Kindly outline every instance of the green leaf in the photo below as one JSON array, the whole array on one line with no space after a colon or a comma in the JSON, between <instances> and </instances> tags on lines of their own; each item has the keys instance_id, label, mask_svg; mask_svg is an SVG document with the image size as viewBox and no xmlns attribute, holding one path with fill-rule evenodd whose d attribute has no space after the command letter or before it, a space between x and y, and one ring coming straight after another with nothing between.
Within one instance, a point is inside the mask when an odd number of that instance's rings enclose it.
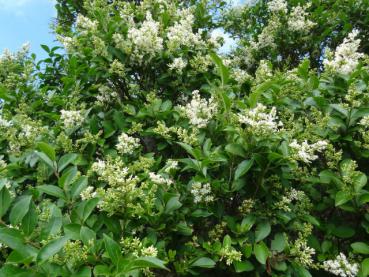
<instances>
[{"instance_id":1,"label":"green leaf","mask_svg":"<svg viewBox=\"0 0 369 277\"><path fill-rule=\"evenodd\" d=\"M255 239L256 242L258 242L262 240L268 236L270 234L271 230L271 226L269 222L265 221L263 222L258 224L256 228Z\"/></svg>"},{"instance_id":2,"label":"green leaf","mask_svg":"<svg viewBox=\"0 0 369 277\"><path fill-rule=\"evenodd\" d=\"M254 253L256 258L261 264L265 264L267 259L269 256L269 252L268 247L263 243L265 242L261 242L259 243L254 245Z\"/></svg>"},{"instance_id":3,"label":"green leaf","mask_svg":"<svg viewBox=\"0 0 369 277\"><path fill-rule=\"evenodd\" d=\"M99 200L98 198L93 198L86 201L81 203L81 204L77 210L80 217L84 222L88 217L89 217L93 210L96 206L98 204Z\"/></svg>"},{"instance_id":4,"label":"green leaf","mask_svg":"<svg viewBox=\"0 0 369 277\"><path fill-rule=\"evenodd\" d=\"M352 228L348 226L337 226L332 230L332 234L340 238L349 238L355 235L355 230Z\"/></svg>"},{"instance_id":5,"label":"green leaf","mask_svg":"<svg viewBox=\"0 0 369 277\"><path fill-rule=\"evenodd\" d=\"M48 243L48 244L41 248L37 256L37 260L40 262L43 262L47 260L51 257L59 252L64 246L68 240L68 237L64 236L64 237L59 238L52 241Z\"/></svg>"},{"instance_id":6,"label":"green leaf","mask_svg":"<svg viewBox=\"0 0 369 277\"><path fill-rule=\"evenodd\" d=\"M87 187L88 183L88 177L86 176L81 176L74 182L71 188L71 194L73 199L77 198L83 190Z\"/></svg>"},{"instance_id":7,"label":"green leaf","mask_svg":"<svg viewBox=\"0 0 369 277\"><path fill-rule=\"evenodd\" d=\"M286 239L283 233L277 233L272 241L271 246L271 250L279 252L281 252L285 249L286 245Z\"/></svg>"},{"instance_id":8,"label":"green leaf","mask_svg":"<svg viewBox=\"0 0 369 277\"><path fill-rule=\"evenodd\" d=\"M63 190L60 188L56 186L52 185L40 185L42 186L38 186L37 188L40 192L45 193L52 196L65 200L66 198Z\"/></svg>"},{"instance_id":9,"label":"green leaf","mask_svg":"<svg viewBox=\"0 0 369 277\"><path fill-rule=\"evenodd\" d=\"M216 263L211 259L206 257L202 257L198 259L191 264L191 267L195 267L208 268L214 268Z\"/></svg>"},{"instance_id":10,"label":"green leaf","mask_svg":"<svg viewBox=\"0 0 369 277\"><path fill-rule=\"evenodd\" d=\"M340 206L344 204L352 199L352 197L349 192L344 191L341 191L337 192L335 199L335 207Z\"/></svg>"},{"instance_id":11,"label":"green leaf","mask_svg":"<svg viewBox=\"0 0 369 277\"><path fill-rule=\"evenodd\" d=\"M249 160L245 160L239 164L235 172L234 179L236 180L243 176L243 175L247 173L252 166L254 161L255 160L251 159Z\"/></svg>"},{"instance_id":12,"label":"green leaf","mask_svg":"<svg viewBox=\"0 0 369 277\"><path fill-rule=\"evenodd\" d=\"M38 215L36 212L36 207L34 203L32 202L31 202L29 211L27 213L22 220L21 228L26 235L30 235L34 230L37 224L38 219Z\"/></svg>"},{"instance_id":13,"label":"green leaf","mask_svg":"<svg viewBox=\"0 0 369 277\"><path fill-rule=\"evenodd\" d=\"M93 272L95 277L96 276L101 276L99 275L106 276L111 276L111 272L109 267L106 265L97 265L96 267L95 265Z\"/></svg>"},{"instance_id":14,"label":"green leaf","mask_svg":"<svg viewBox=\"0 0 369 277\"><path fill-rule=\"evenodd\" d=\"M5 187L3 187L0 192L0 218L5 214L10 206L10 205L12 201L10 194L7 188Z\"/></svg>"},{"instance_id":15,"label":"green leaf","mask_svg":"<svg viewBox=\"0 0 369 277\"><path fill-rule=\"evenodd\" d=\"M242 145L233 143L234 144L227 144L225 148L226 152L231 153L231 154L243 157L247 156L246 155L246 153Z\"/></svg>"},{"instance_id":16,"label":"green leaf","mask_svg":"<svg viewBox=\"0 0 369 277\"><path fill-rule=\"evenodd\" d=\"M63 226L64 231L65 235L67 235L70 239L77 240L81 240L81 230L82 228L80 224L71 223L73 224L68 224Z\"/></svg>"},{"instance_id":17,"label":"green leaf","mask_svg":"<svg viewBox=\"0 0 369 277\"><path fill-rule=\"evenodd\" d=\"M367 177L364 173L360 173L357 177L356 175L353 181L355 192L360 192L360 191L367 183Z\"/></svg>"},{"instance_id":18,"label":"green leaf","mask_svg":"<svg viewBox=\"0 0 369 277\"><path fill-rule=\"evenodd\" d=\"M59 159L58 166L58 172L60 172L65 168L71 163L77 159L78 155L74 153L69 153L67 154L66 154Z\"/></svg>"},{"instance_id":19,"label":"green leaf","mask_svg":"<svg viewBox=\"0 0 369 277\"><path fill-rule=\"evenodd\" d=\"M166 268L163 261L157 258L153 257L140 257L135 260L132 265L131 270L145 268L156 268L166 270L170 271Z\"/></svg>"},{"instance_id":20,"label":"green leaf","mask_svg":"<svg viewBox=\"0 0 369 277\"><path fill-rule=\"evenodd\" d=\"M55 170L56 165L54 163L45 153L41 152L35 151L35 154L46 164L50 167Z\"/></svg>"},{"instance_id":21,"label":"green leaf","mask_svg":"<svg viewBox=\"0 0 369 277\"><path fill-rule=\"evenodd\" d=\"M198 209L194 211L191 215L193 217L207 217L212 215L214 213L211 213L205 210Z\"/></svg>"},{"instance_id":22,"label":"green leaf","mask_svg":"<svg viewBox=\"0 0 369 277\"><path fill-rule=\"evenodd\" d=\"M122 258L121 251L119 244L105 234L103 234L103 238L105 246L105 248L107 251L110 258L113 263L113 264L117 266L120 262L121 258Z\"/></svg>"},{"instance_id":23,"label":"green leaf","mask_svg":"<svg viewBox=\"0 0 369 277\"><path fill-rule=\"evenodd\" d=\"M167 203L166 202L165 213L170 213L175 210L179 209L182 205L183 204L179 201L179 197L177 196L173 196L175 197L171 197Z\"/></svg>"},{"instance_id":24,"label":"green leaf","mask_svg":"<svg viewBox=\"0 0 369 277\"><path fill-rule=\"evenodd\" d=\"M47 155L47 156L51 161L55 161L56 160L56 156L55 149L50 145L44 142L39 142L37 145L37 149L41 151L42 152Z\"/></svg>"},{"instance_id":25,"label":"green leaf","mask_svg":"<svg viewBox=\"0 0 369 277\"><path fill-rule=\"evenodd\" d=\"M12 208L9 217L10 221L12 225L16 225L21 222L23 218L27 213L29 210L30 204L32 197L33 196L24 196L17 201Z\"/></svg>"},{"instance_id":26,"label":"green leaf","mask_svg":"<svg viewBox=\"0 0 369 277\"><path fill-rule=\"evenodd\" d=\"M73 277L91 277L91 268L86 266L84 267L77 272L70 276Z\"/></svg>"},{"instance_id":27,"label":"green leaf","mask_svg":"<svg viewBox=\"0 0 369 277\"><path fill-rule=\"evenodd\" d=\"M58 185L63 188L64 188L64 190L68 189L70 184L72 183L74 179L77 175L78 171L76 166L74 166L65 171L61 177L58 181Z\"/></svg>"},{"instance_id":28,"label":"green leaf","mask_svg":"<svg viewBox=\"0 0 369 277\"><path fill-rule=\"evenodd\" d=\"M82 226L80 230L80 235L82 242L86 245L88 245L91 240L94 241L95 241L96 237L96 233L88 227Z\"/></svg>"},{"instance_id":29,"label":"green leaf","mask_svg":"<svg viewBox=\"0 0 369 277\"><path fill-rule=\"evenodd\" d=\"M223 239L223 248L227 248L231 247L232 243L232 240L230 236L229 235L225 235Z\"/></svg>"},{"instance_id":30,"label":"green leaf","mask_svg":"<svg viewBox=\"0 0 369 277\"><path fill-rule=\"evenodd\" d=\"M215 64L216 64L219 74L221 78L222 84L223 86L227 84L229 80L230 72L229 74L229 69L223 64L222 60L218 55L213 52L209 54L211 55L210 56Z\"/></svg>"},{"instance_id":31,"label":"green leaf","mask_svg":"<svg viewBox=\"0 0 369 277\"><path fill-rule=\"evenodd\" d=\"M363 242L354 242L356 243L352 243L351 246L354 252L354 253L361 254L369 254L369 245Z\"/></svg>"},{"instance_id":32,"label":"green leaf","mask_svg":"<svg viewBox=\"0 0 369 277\"><path fill-rule=\"evenodd\" d=\"M179 142L176 143L181 146L187 153L196 158L196 154L195 153L193 147L185 143Z\"/></svg>"},{"instance_id":33,"label":"green leaf","mask_svg":"<svg viewBox=\"0 0 369 277\"><path fill-rule=\"evenodd\" d=\"M253 264L249 261L236 261L234 262L233 263L234 267L236 272L238 273L245 272L253 271L254 269L254 268Z\"/></svg>"},{"instance_id":34,"label":"green leaf","mask_svg":"<svg viewBox=\"0 0 369 277\"><path fill-rule=\"evenodd\" d=\"M364 277L369 276L369 258L367 258L363 260L361 264L362 273Z\"/></svg>"},{"instance_id":35,"label":"green leaf","mask_svg":"<svg viewBox=\"0 0 369 277\"><path fill-rule=\"evenodd\" d=\"M0 228L0 241L12 249L13 249L21 253L25 256L34 257L36 256L37 250L33 247L29 246L25 244L25 240L22 234L17 230L13 228Z\"/></svg>"}]
</instances>

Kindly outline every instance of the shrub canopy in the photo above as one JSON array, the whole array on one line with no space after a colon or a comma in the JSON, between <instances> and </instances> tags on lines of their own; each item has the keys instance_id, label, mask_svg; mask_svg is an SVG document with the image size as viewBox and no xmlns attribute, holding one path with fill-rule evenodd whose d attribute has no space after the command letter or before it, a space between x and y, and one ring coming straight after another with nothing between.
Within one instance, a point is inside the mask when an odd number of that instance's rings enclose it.
<instances>
[{"instance_id":1,"label":"shrub canopy","mask_svg":"<svg viewBox=\"0 0 369 277\"><path fill-rule=\"evenodd\" d=\"M91 1L58 1L58 21L55 27L56 36L64 48L43 46L49 57L40 61L25 48L14 54L5 51L0 60L0 209L0 276L297 276L369 276L369 187L367 183L369 150L369 100L368 17L369 1L322 1L270 0L235 8L222 1L113 1L95 0ZM238 41L226 54L218 52L224 40L216 35L219 25Z\"/></svg>"}]
</instances>

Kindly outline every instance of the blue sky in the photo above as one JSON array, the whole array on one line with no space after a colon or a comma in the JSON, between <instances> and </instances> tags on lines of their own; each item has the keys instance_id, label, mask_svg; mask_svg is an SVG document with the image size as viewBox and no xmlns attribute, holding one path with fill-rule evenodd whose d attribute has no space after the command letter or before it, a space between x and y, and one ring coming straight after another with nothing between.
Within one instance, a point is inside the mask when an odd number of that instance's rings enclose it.
<instances>
[{"instance_id":1,"label":"blue sky","mask_svg":"<svg viewBox=\"0 0 369 277\"><path fill-rule=\"evenodd\" d=\"M0 0L0 53L2 53L5 48L15 51L20 48L24 43L29 42L31 46L31 52L36 53L38 59L45 58L46 54L39 44L45 44L49 46L57 45L56 44L54 36L51 32L50 25L53 19L56 15L55 4L55 0ZM228 49L234 42L228 38L227 40L227 44L223 49ZM246 0L229 0L236 4L244 2Z\"/></svg>"},{"instance_id":2,"label":"blue sky","mask_svg":"<svg viewBox=\"0 0 369 277\"><path fill-rule=\"evenodd\" d=\"M26 42L30 42L31 46L31 52L35 52L38 58L43 58L47 56L45 54L39 44L55 45L53 34L51 32L50 25L52 22L52 18L56 16L56 12L54 8L54 0L0 0L0 53L2 53L5 48L15 51L21 47Z\"/></svg>"}]
</instances>

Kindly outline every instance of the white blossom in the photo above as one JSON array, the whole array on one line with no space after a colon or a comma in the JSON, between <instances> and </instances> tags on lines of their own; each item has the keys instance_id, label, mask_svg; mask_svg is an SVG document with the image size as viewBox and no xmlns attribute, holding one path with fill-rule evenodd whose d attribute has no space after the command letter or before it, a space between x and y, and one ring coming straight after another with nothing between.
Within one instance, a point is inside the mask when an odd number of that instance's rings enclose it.
<instances>
[{"instance_id":1,"label":"white blossom","mask_svg":"<svg viewBox=\"0 0 369 277\"><path fill-rule=\"evenodd\" d=\"M7 128L12 126L12 122L5 119L1 116L0 117L0 127Z\"/></svg>"},{"instance_id":2,"label":"white blossom","mask_svg":"<svg viewBox=\"0 0 369 277\"><path fill-rule=\"evenodd\" d=\"M202 184L199 182L194 182L192 185L191 189L191 193L194 197L194 203L209 203L214 201L214 197L212 194L210 183Z\"/></svg>"},{"instance_id":3,"label":"white blossom","mask_svg":"<svg viewBox=\"0 0 369 277\"><path fill-rule=\"evenodd\" d=\"M268 10L273 13L280 12L287 13L287 2L284 0L273 0L269 2L268 3Z\"/></svg>"},{"instance_id":4,"label":"white blossom","mask_svg":"<svg viewBox=\"0 0 369 277\"><path fill-rule=\"evenodd\" d=\"M262 136L275 133L279 131L279 126L280 128L283 124L277 121L278 120L276 108L274 106L268 113L267 107L259 103L258 103L256 107L252 109L245 111L238 116L240 123L246 124L248 129L254 134Z\"/></svg>"},{"instance_id":5,"label":"white blossom","mask_svg":"<svg viewBox=\"0 0 369 277\"><path fill-rule=\"evenodd\" d=\"M148 257L157 257L158 251L154 246L148 246L150 247L145 247L141 249L141 256Z\"/></svg>"},{"instance_id":6,"label":"white blossom","mask_svg":"<svg viewBox=\"0 0 369 277\"><path fill-rule=\"evenodd\" d=\"M75 44L75 40L71 37L58 35L56 37L59 42L63 45L67 52L71 52L72 51Z\"/></svg>"},{"instance_id":7,"label":"white blossom","mask_svg":"<svg viewBox=\"0 0 369 277\"><path fill-rule=\"evenodd\" d=\"M289 145L292 150L292 157L297 160L299 160L308 164L317 159L318 159L318 155L315 154L315 152L321 152L327 147L328 143L325 141L319 141L315 143L311 144L309 144L306 140L300 144L296 141L298 140L293 140Z\"/></svg>"},{"instance_id":8,"label":"white blossom","mask_svg":"<svg viewBox=\"0 0 369 277\"><path fill-rule=\"evenodd\" d=\"M369 127L369 116L367 116L369 115L365 116L360 120L359 124L365 127Z\"/></svg>"},{"instance_id":9,"label":"white blossom","mask_svg":"<svg viewBox=\"0 0 369 277\"><path fill-rule=\"evenodd\" d=\"M310 2L308 5L302 6L299 5L294 7L289 15L288 23L288 29L295 32L306 32L316 25L317 24L308 19L309 14L305 10L310 6Z\"/></svg>"},{"instance_id":10,"label":"white blossom","mask_svg":"<svg viewBox=\"0 0 369 277\"><path fill-rule=\"evenodd\" d=\"M194 15L188 10L180 10L180 18L179 22L177 22L172 26L167 29L168 47L169 49L174 50L179 47L184 46L193 47L202 44L203 42L201 39L201 32L193 33L192 27L194 20Z\"/></svg>"},{"instance_id":11,"label":"white blossom","mask_svg":"<svg viewBox=\"0 0 369 277\"><path fill-rule=\"evenodd\" d=\"M116 146L117 149L119 153L124 154L132 154L136 148L138 148L140 145L140 140L137 138L132 137L126 134L127 133L122 133L118 138L118 143Z\"/></svg>"},{"instance_id":12,"label":"white blossom","mask_svg":"<svg viewBox=\"0 0 369 277\"><path fill-rule=\"evenodd\" d=\"M178 169L179 168L178 165L178 161L173 160L169 159L166 164L164 170L166 173L170 173L170 172Z\"/></svg>"},{"instance_id":13,"label":"white blossom","mask_svg":"<svg viewBox=\"0 0 369 277\"><path fill-rule=\"evenodd\" d=\"M97 21L93 21L90 19L86 17L81 14L78 14L77 17L76 22L76 26L79 31L83 34L87 34L88 31L92 32L96 32L97 30L97 25L98 25Z\"/></svg>"},{"instance_id":14,"label":"white blossom","mask_svg":"<svg viewBox=\"0 0 369 277\"><path fill-rule=\"evenodd\" d=\"M365 55L358 52L361 40L357 38L359 31L355 29L348 35L348 37L344 39L343 43L338 46L335 51L333 59L323 59L323 63L325 67L337 73L344 74L349 74L353 72L359 64L359 60Z\"/></svg>"},{"instance_id":15,"label":"white blossom","mask_svg":"<svg viewBox=\"0 0 369 277\"><path fill-rule=\"evenodd\" d=\"M206 127L209 121L217 111L217 105L214 98L212 97L208 100L201 98L198 90L192 91L192 100L185 107L181 106L180 108L182 111L190 121L191 124L199 128L203 128Z\"/></svg>"},{"instance_id":16,"label":"white blossom","mask_svg":"<svg viewBox=\"0 0 369 277\"><path fill-rule=\"evenodd\" d=\"M252 79L252 76L247 73L248 72L239 68L234 68L232 74L233 78L240 84L242 84Z\"/></svg>"},{"instance_id":17,"label":"white blossom","mask_svg":"<svg viewBox=\"0 0 369 277\"><path fill-rule=\"evenodd\" d=\"M163 49L163 39L159 35L160 28L159 23L153 20L151 13L147 12L146 16L146 20L144 21L140 27L136 27L132 28L128 31L128 38L132 43L134 48L133 53L136 58L138 62L142 62L144 55L148 55L150 58L156 55L155 54Z\"/></svg>"},{"instance_id":18,"label":"white blossom","mask_svg":"<svg viewBox=\"0 0 369 277\"><path fill-rule=\"evenodd\" d=\"M3 160L3 156L0 156L0 171L4 169L7 165L6 161Z\"/></svg>"},{"instance_id":19,"label":"white blossom","mask_svg":"<svg viewBox=\"0 0 369 277\"><path fill-rule=\"evenodd\" d=\"M89 186L83 190L80 194L80 196L83 201L86 200L91 199L93 196L94 187L90 186Z\"/></svg>"},{"instance_id":20,"label":"white blossom","mask_svg":"<svg viewBox=\"0 0 369 277\"><path fill-rule=\"evenodd\" d=\"M63 110L61 110L61 119L63 122L64 126L68 129L73 128L82 124L84 120L84 118L81 111Z\"/></svg>"},{"instance_id":21,"label":"white blossom","mask_svg":"<svg viewBox=\"0 0 369 277\"><path fill-rule=\"evenodd\" d=\"M343 253L341 253L333 260L328 260L323 262L324 269L329 272L337 276L346 277L353 277L357 276L359 269L359 265L356 263L350 263L347 258Z\"/></svg>"},{"instance_id":22,"label":"white blossom","mask_svg":"<svg viewBox=\"0 0 369 277\"><path fill-rule=\"evenodd\" d=\"M176 72L180 74L187 65L187 61L186 61L182 58L175 58L172 63L168 65L170 70L176 71Z\"/></svg>"},{"instance_id":23,"label":"white blossom","mask_svg":"<svg viewBox=\"0 0 369 277\"><path fill-rule=\"evenodd\" d=\"M96 97L97 100L100 105L102 105L110 103L118 98L118 94L110 88L104 85L101 85L98 90L99 94Z\"/></svg>"},{"instance_id":24,"label":"white blossom","mask_svg":"<svg viewBox=\"0 0 369 277\"><path fill-rule=\"evenodd\" d=\"M174 182L172 180L161 175L150 172L149 175L150 180L154 183L156 184L163 185L170 185Z\"/></svg>"}]
</instances>

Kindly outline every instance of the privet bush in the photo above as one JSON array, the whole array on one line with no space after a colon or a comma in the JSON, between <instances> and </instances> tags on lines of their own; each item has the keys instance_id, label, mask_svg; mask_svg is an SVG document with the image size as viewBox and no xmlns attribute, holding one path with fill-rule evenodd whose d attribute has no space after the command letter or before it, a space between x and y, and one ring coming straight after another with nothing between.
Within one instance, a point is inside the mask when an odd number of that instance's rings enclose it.
<instances>
[{"instance_id":1,"label":"privet bush","mask_svg":"<svg viewBox=\"0 0 369 277\"><path fill-rule=\"evenodd\" d=\"M346 17L345 25L333 32L339 40L336 44L330 40L330 27L323 36L307 35L320 24L316 21L318 11L333 15L339 6L327 6L319 1L262 1L248 8L250 22L221 1L112 1L86 1L72 26L56 24L55 31L65 50L43 46L50 56L39 63L26 47L14 55L6 51L0 59L0 90L1 106L0 129L0 208L1 276L333 276L369 276L369 188L367 182L369 150L369 67L364 34L368 32L366 24L359 28L353 23L367 20L366 16ZM317 57L302 48L285 48L273 30L287 25L297 37L290 40L324 48ZM241 40L236 48L228 54L219 55L222 39L213 35L212 28L221 25ZM350 1L368 11L368 1ZM242 33L254 26L255 37ZM267 18L274 20L273 24L261 24Z\"/></svg>"}]
</instances>

